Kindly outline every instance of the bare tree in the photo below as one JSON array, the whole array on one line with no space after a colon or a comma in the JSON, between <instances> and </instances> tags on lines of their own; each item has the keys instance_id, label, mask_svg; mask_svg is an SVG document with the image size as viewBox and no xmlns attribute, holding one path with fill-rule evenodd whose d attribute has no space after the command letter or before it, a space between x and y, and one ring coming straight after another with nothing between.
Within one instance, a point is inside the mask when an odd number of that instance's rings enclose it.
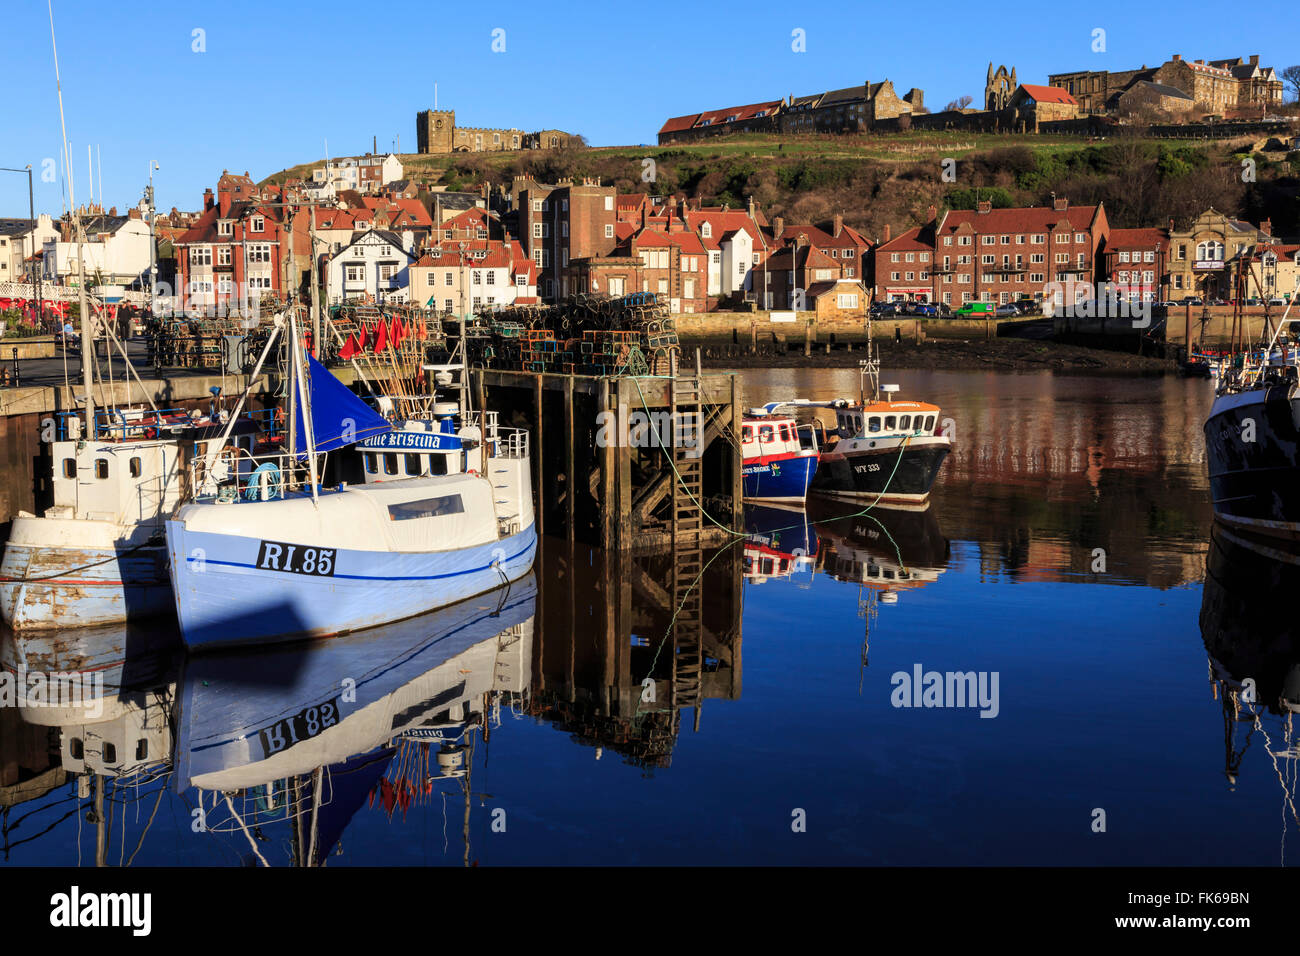
<instances>
[{"instance_id":1,"label":"bare tree","mask_svg":"<svg viewBox=\"0 0 1300 956\"><path fill-rule=\"evenodd\" d=\"M1295 99L1300 103L1300 65L1292 65L1283 69L1280 74L1284 87L1289 90Z\"/></svg>"},{"instance_id":2,"label":"bare tree","mask_svg":"<svg viewBox=\"0 0 1300 956\"><path fill-rule=\"evenodd\" d=\"M973 97L969 95L965 95L949 102L945 108L945 111L953 111L962 110L970 106L973 101Z\"/></svg>"}]
</instances>

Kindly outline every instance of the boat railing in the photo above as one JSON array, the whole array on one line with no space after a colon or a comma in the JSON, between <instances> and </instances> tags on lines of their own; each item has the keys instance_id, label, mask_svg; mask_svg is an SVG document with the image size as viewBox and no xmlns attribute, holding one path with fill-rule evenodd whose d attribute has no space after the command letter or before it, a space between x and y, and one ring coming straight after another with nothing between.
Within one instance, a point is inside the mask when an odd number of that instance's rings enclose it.
<instances>
[{"instance_id":1,"label":"boat railing","mask_svg":"<svg viewBox=\"0 0 1300 956\"><path fill-rule=\"evenodd\" d=\"M529 455L529 443L530 437L527 430L514 428L498 428L494 457L505 459L527 459Z\"/></svg>"},{"instance_id":2,"label":"boat railing","mask_svg":"<svg viewBox=\"0 0 1300 956\"><path fill-rule=\"evenodd\" d=\"M270 500L284 497L287 493L309 485L301 479L302 462L297 456L285 453L254 454L236 445L227 445L215 456L197 455L189 462L189 479L192 499L198 501L232 503Z\"/></svg>"}]
</instances>

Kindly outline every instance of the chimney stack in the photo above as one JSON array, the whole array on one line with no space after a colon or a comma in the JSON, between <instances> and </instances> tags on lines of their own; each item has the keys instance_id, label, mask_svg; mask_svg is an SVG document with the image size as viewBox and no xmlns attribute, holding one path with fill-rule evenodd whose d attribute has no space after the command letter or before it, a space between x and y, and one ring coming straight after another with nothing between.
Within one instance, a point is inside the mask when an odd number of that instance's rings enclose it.
<instances>
[{"instance_id":1,"label":"chimney stack","mask_svg":"<svg viewBox=\"0 0 1300 956\"><path fill-rule=\"evenodd\" d=\"M926 223L931 224L935 223L937 219L937 207L932 204L927 207L926 218Z\"/></svg>"},{"instance_id":2,"label":"chimney stack","mask_svg":"<svg viewBox=\"0 0 1300 956\"><path fill-rule=\"evenodd\" d=\"M1053 197L1053 205L1054 211L1063 212L1068 210L1069 203L1068 198L1057 198Z\"/></svg>"},{"instance_id":3,"label":"chimney stack","mask_svg":"<svg viewBox=\"0 0 1300 956\"><path fill-rule=\"evenodd\" d=\"M780 240L784 231L785 222L783 217L778 216L773 219L773 235L775 240Z\"/></svg>"},{"instance_id":4,"label":"chimney stack","mask_svg":"<svg viewBox=\"0 0 1300 956\"><path fill-rule=\"evenodd\" d=\"M1181 54L1176 53L1172 55L1172 62L1181 62Z\"/></svg>"},{"instance_id":5,"label":"chimney stack","mask_svg":"<svg viewBox=\"0 0 1300 956\"><path fill-rule=\"evenodd\" d=\"M991 212L992 204L990 200L982 200L977 202L977 212L980 214L986 214Z\"/></svg>"},{"instance_id":6,"label":"chimney stack","mask_svg":"<svg viewBox=\"0 0 1300 956\"><path fill-rule=\"evenodd\" d=\"M891 241L892 230L891 225L887 223L884 227L883 238L882 242L886 243Z\"/></svg>"},{"instance_id":7,"label":"chimney stack","mask_svg":"<svg viewBox=\"0 0 1300 956\"><path fill-rule=\"evenodd\" d=\"M214 204L214 196L213 191L210 187L205 189L204 194L204 204L203 208L205 212L213 208Z\"/></svg>"},{"instance_id":8,"label":"chimney stack","mask_svg":"<svg viewBox=\"0 0 1300 956\"><path fill-rule=\"evenodd\" d=\"M752 195L747 197L747 213L750 218L754 218L756 210Z\"/></svg>"}]
</instances>

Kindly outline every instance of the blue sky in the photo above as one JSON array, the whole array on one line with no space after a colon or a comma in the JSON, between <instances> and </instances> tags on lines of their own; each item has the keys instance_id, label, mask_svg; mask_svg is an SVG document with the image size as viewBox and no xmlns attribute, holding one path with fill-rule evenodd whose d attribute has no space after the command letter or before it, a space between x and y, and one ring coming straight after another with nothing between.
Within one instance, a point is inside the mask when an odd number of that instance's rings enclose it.
<instances>
[{"instance_id":1,"label":"blue sky","mask_svg":"<svg viewBox=\"0 0 1300 956\"><path fill-rule=\"evenodd\" d=\"M900 93L919 86L932 110L965 93L981 100L988 61L1016 66L1023 82L1045 82L1048 72L1078 69L1120 69L1159 64L1176 51L1191 59L1259 55L1278 70L1297 58L1276 19L1223 15L1223 7L1203 4L1207 17L1186 6L1172 19L1160 5L1097 4L1095 9L1036 7L1031 16L1011 6L964 5L844 4L834 9L775 3L714 6L696 3L499 3L446 7L400 0L373 6L337 2L115 3L56 0L54 9L76 197L87 199L87 144L98 146L106 204L124 208L139 199L151 159L162 165L155 177L159 208L198 209L203 191L227 168L261 178L289 165L324 157L365 152L377 136L380 148L415 149L415 112L432 105L436 81L440 107L456 109L458 126L562 128L584 134L593 145L650 143L666 117L890 78ZM60 155L59 118L46 2L18 0L5 10L7 104L0 128L0 166L35 167L37 209L57 214L63 209L61 181L41 182L42 162ZM0 172L0 217L27 215L26 176ZM805 30L806 52L792 52L792 30ZM1105 29L1106 52L1092 52L1093 30ZM505 30L505 52L492 52L493 30ZM202 30L203 52L195 52L195 30Z\"/></svg>"}]
</instances>

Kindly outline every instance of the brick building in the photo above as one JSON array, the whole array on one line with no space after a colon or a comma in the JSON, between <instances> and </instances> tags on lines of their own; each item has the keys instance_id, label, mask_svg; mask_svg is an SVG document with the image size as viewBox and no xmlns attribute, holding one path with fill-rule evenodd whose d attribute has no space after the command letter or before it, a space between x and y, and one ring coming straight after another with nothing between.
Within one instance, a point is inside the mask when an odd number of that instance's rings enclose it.
<instances>
[{"instance_id":1,"label":"brick building","mask_svg":"<svg viewBox=\"0 0 1300 956\"><path fill-rule=\"evenodd\" d=\"M1169 233L1167 229L1159 228L1116 229L1109 231L1103 250L1102 280L1114 286L1120 297L1145 301L1166 301L1169 297L1169 275L1168 271Z\"/></svg>"},{"instance_id":2,"label":"brick building","mask_svg":"<svg viewBox=\"0 0 1300 956\"><path fill-rule=\"evenodd\" d=\"M1098 281L1099 253L1110 231L1103 206L1071 206L1067 199L1055 199L1051 207L993 209L989 202L980 202L976 210L950 210L936 221L880 243L873 254L876 297L883 300L909 299L945 304L955 308L974 300L1002 304L1027 299L1041 300L1055 292Z\"/></svg>"},{"instance_id":3,"label":"brick building","mask_svg":"<svg viewBox=\"0 0 1300 956\"><path fill-rule=\"evenodd\" d=\"M203 209L194 225L179 235L173 243L177 259L178 289L195 307L220 308L237 304L245 291L254 302L268 294L283 299L286 286L300 287L310 267L308 212L270 205L247 175L222 173L215 196L211 189L205 190ZM289 262L289 233L292 228L294 256Z\"/></svg>"},{"instance_id":4,"label":"brick building","mask_svg":"<svg viewBox=\"0 0 1300 956\"><path fill-rule=\"evenodd\" d=\"M565 180L556 185L543 185L527 177L516 177L512 187L512 203L516 211L520 237L540 271L539 294L548 301L581 291L590 291L590 282L583 281L584 271L568 271L571 264L576 260L612 255L617 244L615 200L616 190L591 179L581 181Z\"/></svg>"}]
</instances>

